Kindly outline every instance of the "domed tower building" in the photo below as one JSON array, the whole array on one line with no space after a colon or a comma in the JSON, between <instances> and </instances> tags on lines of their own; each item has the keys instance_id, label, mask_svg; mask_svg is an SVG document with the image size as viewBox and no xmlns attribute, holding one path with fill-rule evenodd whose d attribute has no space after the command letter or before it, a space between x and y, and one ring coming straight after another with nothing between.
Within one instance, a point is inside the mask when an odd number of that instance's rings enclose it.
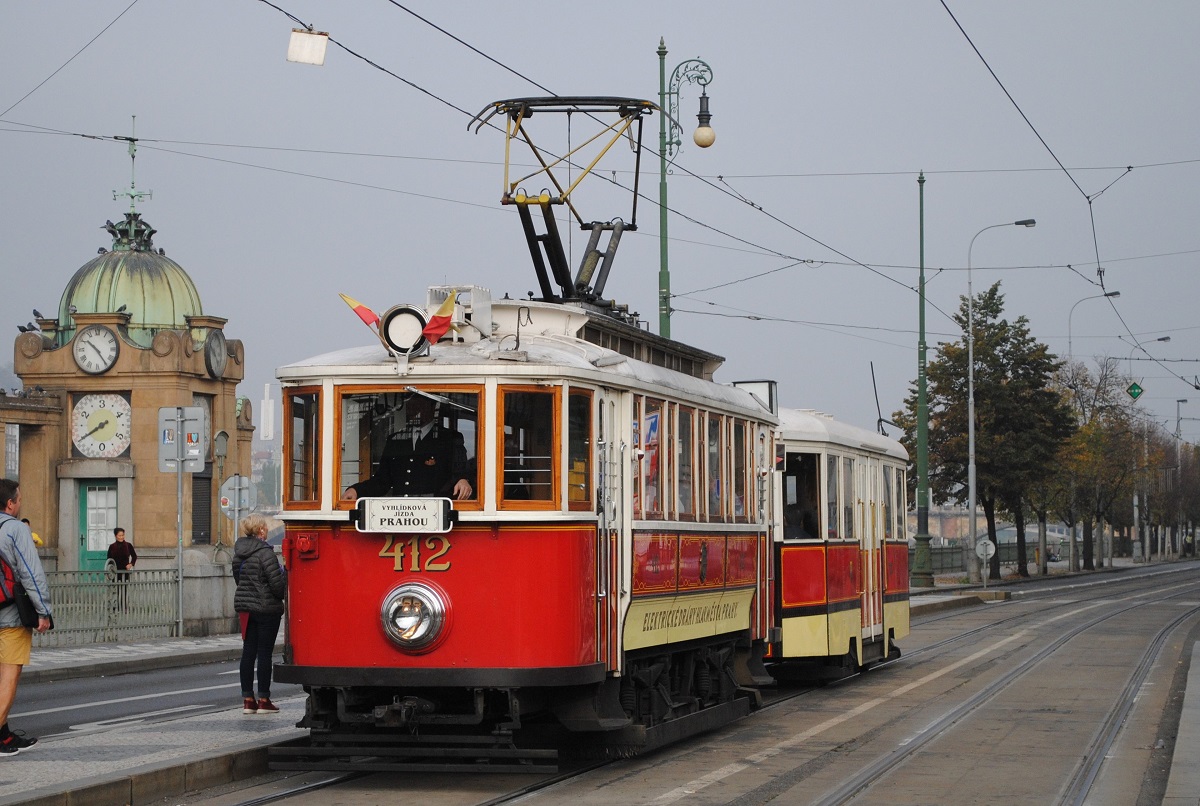
<instances>
[{"instance_id":1,"label":"domed tower building","mask_svg":"<svg viewBox=\"0 0 1200 806\"><path fill-rule=\"evenodd\" d=\"M139 553L138 570L178 567L177 475L160 469L160 446L173 437L159 429L160 408L200 407L203 421L183 431L198 430L204 450L203 470L183 475L182 512L186 594L192 590L189 575L220 576L229 559L216 549L233 543L232 523L216 505L221 482L237 473L249 477L252 430L249 401L236 397L236 384L244 378L243 343L225 336L226 319L205 314L195 284L184 269L153 244L156 231L132 209L121 222L104 224L113 244L76 271L64 289L55 318L37 318L39 330L17 336L13 368L27 389L41 389L39 400L58 400L57 415L45 414L43 425L21 425L20 464L24 512L40 528L48 567L66 571L102 569L115 526L122 526ZM215 603L185 614L185 633L199 634L225 628L228 618ZM196 591L196 595L215 600L219 593Z\"/></svg>"}]
</instances>

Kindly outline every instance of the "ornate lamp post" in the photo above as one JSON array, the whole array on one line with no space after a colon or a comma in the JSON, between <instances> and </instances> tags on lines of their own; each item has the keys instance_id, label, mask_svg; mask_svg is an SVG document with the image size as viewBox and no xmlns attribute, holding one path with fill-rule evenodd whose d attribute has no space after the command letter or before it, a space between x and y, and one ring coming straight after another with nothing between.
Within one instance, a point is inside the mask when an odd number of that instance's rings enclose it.
<instances>
[{"instance_id":1,"label":"ornate lamp post","mask_svg":"<svg viewBox=\"0 0 1200 806\"><path fill-rule=\"evenodd\" d=\"M976 472L975 449L974 346L973 315L973 294L971 264L971 256L974 242L979 235L990 229L1006 226L1034 227L1037 222L1033 219L1024 219L1014 222L987 226L978 231L971 240L968 251L968 436L968 487L969 529L967 545L970 570L969 576L972 582L977 582L974 562L970 555L974 554L976 530Z\"/></svg>"},{"instance_id":2,"label":"ornate lamp post","mask_svg":"<svg viewBox=\"0 0 1200 806\"><path fill-rule=\"evenodd\" d=\"M675 67L668 83L666 75L665 59L668 52L661 37L657 52L660 63L660 88L659 92L660 124L659 150L660 158L660 217L659 228L660 250L659 293L659 333L664 337L670 338L670 321L671 309L667 235L668 223L667 168L669 156L673 156L681 144L681 127L678 121L679 89L685 82L701 85L700 109L698 116L699 125L692 138L698 147L707 148L715 142L715 134L709 124L711 119L706 88L712 79L712 71L708 64L698 59L686 60Z\"/></svg>"}]
</instances>

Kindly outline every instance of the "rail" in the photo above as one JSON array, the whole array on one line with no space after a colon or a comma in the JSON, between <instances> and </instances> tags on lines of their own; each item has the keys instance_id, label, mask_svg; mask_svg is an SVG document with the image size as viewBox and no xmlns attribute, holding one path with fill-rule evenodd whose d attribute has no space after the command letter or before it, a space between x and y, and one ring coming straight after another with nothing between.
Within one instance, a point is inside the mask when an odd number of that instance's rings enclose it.
<instances>
[{"instance_id":1,"label":"rail","mask_svg":"<svg viewBox=\"0 0 1200 806\"><path fill-rule=\"evenodd\" d=\"M46 574L49 585L55 625L54 629L44 634L34 634L34 645L41 647L60 647L130 640L175 637L177 632L177 610L178 572L171 570L129 571L123 580L115 570L50 572Z\"/></svg>"},{"instance_id":2,"label":"rail","mask_svg":"<svg viewBox=\"0 0 1200 806\"><path fill-rule=\"evenodd\" d=\"M965 546L940 546L930 548L932 570L934 574L943 574L965 572L966 567L964 563L967 558ZM1017 565L1017 547L1015 543L1000 543L999 548L1000 561L1001 565ZM915 548L909 548L909 567L912 568L915 561ZM1034 547L1027 547L1029 559L1032 561L1034 557ZM973 555L970 560L979 562Z\"/></svg>"}]
</instances>

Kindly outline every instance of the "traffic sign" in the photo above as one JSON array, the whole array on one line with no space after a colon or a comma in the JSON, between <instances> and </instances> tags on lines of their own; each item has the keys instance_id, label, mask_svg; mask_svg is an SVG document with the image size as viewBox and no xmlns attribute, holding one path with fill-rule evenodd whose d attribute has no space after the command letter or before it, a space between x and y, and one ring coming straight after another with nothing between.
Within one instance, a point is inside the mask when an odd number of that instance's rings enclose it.
<instances>
[{"instance_id":1,"label":"traffic sign","mask_svg":"<svg viewBox=\"0 0 1200 806\"><path fill-rule=\"evenodd\" d=\"M989 540L985 539L980 541L976 544L975 551L978 557L985 562L989 561L995 553L996 547L994 543Z\"/></svg>"},{"instance_id":2,"label":"traffic sign","mask_svg":"<svg viewBox=\"0 0 1200 806\"><path fill-rule=\"evenodd\" d=\"M158 417L158 462L160 472L176 472L181 461L183 472L203 472L208 451L208 436L205 430L204 409L198 406L183 407L160 407Z\"/></svg>"},{"instance_id":3,"label":"traffic sign","mask_svg":"<svg viewBox=\"0 0 1200 806\"><path fill-rule=\"evenodd\" d=\"M226 480L221 486L219 497L220 508L225 515L232 519L236 520L248 513L253 506L253 487L249 478L241 475L234 475Z\"/></svg>"},{"instance_id":4,"label":"traffic sign","mask_svg":"<svg viewBox=\"0 0 1200 806\"><path fill-rule=\"evenodd\" d=\"M1140 385L1133 381L1126 389L1128 395L1135 401L1141 396L1144 390Z\"/></svg>"}]
</instances>

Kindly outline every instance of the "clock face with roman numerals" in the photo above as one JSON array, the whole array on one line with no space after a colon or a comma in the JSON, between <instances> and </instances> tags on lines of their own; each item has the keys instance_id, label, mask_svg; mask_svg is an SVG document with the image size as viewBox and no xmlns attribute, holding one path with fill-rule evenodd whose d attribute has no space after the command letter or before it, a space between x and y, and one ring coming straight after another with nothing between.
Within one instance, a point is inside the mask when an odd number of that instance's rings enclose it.
<instances>
[{"instance_id":1,"label":"clock face with roman numerals","mask_svg":"<svg viewBox=\"0 0 1200 806\"><path fill-rule=\"evenodd\" d=\"M73 341L72 354L79 368L88 374L101 374L111 368L116 362L119 352L119 342L115 332L101 325L89 325L78 332Z\"/></svg>"},{"instance_id":2,"label":"clock face with roman numerals","mask_svg":"<svg viewBox=\"0 0 1200 806\"><path fill-rule=\"evenodd\" d=\"M129 400L121 394L109 393L84 394L76 399L72 410L70 431L73 444L79 454L89 458L115 458L125 453L130 446L132 413Z\"/></svg>"}]
</instances>

